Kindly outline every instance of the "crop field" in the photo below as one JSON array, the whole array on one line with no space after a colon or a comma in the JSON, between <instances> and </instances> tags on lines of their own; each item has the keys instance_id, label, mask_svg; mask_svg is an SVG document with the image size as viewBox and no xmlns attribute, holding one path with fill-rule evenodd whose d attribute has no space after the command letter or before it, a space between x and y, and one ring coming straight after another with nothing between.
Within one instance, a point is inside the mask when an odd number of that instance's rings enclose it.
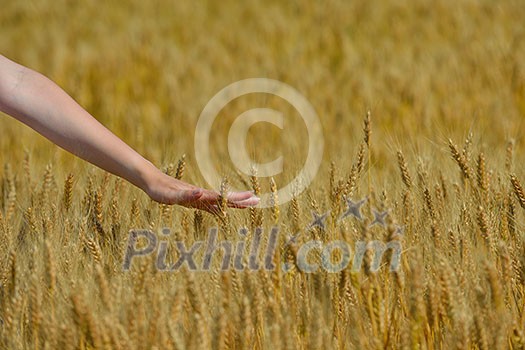
<instances>
[{"instance_id":1,"label":"crop field","mask_svg":"<svg viewBox=\"0 0 525 350\"><path fill-rule=\"evenodd\" d=\"M210 188L196 156L203 144L196 142L196 126L206 105L222 88L247 78L265 78L285 84L301 94L315 110L322 129L322 157L316 177L292 198L281 204L278 191L298 175L315 143L298 110L276 94L252 93L237 97L219 112L207 140L214 169L223 180L217 191L252 190L259 195L267 193L273 205L242 210L226 208L222 200L217 214L156 203L137 187L67 153L12 117L0 115L0 349L525 349L525 167L525 2L521 0L299 1L177 1L3 0L0 12L0 54L48 76L119 137L169 175L200 186ZM233 140L255 163L268 163L282 155L283 172L267 176L241 171L232 159L228 136L241 113L256 107L282 111L283 127L257 122L247 132L245 140Z\"/></svg>"}]
</instances>

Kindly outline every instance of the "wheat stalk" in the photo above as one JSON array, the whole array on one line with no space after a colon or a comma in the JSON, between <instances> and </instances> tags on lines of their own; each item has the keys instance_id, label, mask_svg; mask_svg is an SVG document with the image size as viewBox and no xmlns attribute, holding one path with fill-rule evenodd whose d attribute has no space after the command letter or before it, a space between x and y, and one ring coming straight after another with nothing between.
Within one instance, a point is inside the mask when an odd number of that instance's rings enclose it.
<instances>
[{"instance_id":1,"label":"wheat stalk","mask_svg":"<svg viewBox=\"0 0 525 350\"><path fill-rule=\"evenodd\" d=\"M511 175L510 178L511 183L513 187L514 191L515 194L521 207L525 209L525 193L521 184L517 177L515 175Z\"/></svg>"}]
</instances>

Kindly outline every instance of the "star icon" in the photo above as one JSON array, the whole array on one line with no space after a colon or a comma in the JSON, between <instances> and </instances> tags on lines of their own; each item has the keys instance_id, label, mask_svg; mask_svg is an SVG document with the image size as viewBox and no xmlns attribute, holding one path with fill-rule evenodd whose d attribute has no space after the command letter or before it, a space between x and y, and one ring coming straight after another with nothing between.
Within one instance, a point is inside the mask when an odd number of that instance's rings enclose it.
<instances>
[{"instance_id":1,"label":"star icon","mask_svg":"<svg viewBox=\"0 0 525 350\"><path fill-rule=\"evenodd\" d=\"M396 235L400 235L400 236L404 235L405 231L405 226L397 226L395 233Z\"/></svg>"},{"instance_id":2,"label":"star icon","mask_svg":"<svg viewBox=\"0 0 525 350\"><path fill-rule=\"evenodd\" d=\"M318 227L323 230L325 229L325 222L330 211L329 211L324 214L320 215L318 214L314 211L312 211L312 214L313 220L308 227L308 229L311 229L315 227Z\"/></svg>"},{"instance_id":3,"label":"star icon","mask_svg":"<svg viewBox=\"0 0 525 350\"><path fill-rule=\"evenodd\" d=\"M288 246L297 244L298 240L299 233L295 234L297 235L291 235L287 236L287 240L286 241L285 246Z\"/></svg>"},{"instance_id":4,"label":"star icon","mask_svg":"<svg viewBox=\"0 0 525 350\"><path fill-rule=\"evenodd\" d=\"M388 214L388 211L386 211L380 212L374 209L373 208L374 220L369 226L370 227L375 226L373 225L378 224L383 227L386 227L385 219Z\"/></svg>"},{"instance_id":5,"label":"star icon","mask_svg":"<svg viewBox=\"0 0 525 350\"><path fill-rule=\"evenodd\" d=\"M365 198L357 202L355 202L350 199L346 200L348 208L347 209L342 215L339 220L341 220L349 216L352 216L356 218L362 222L363 218L361 212L361 207L366 203L367 199L368 198Z\"/></svg>"}]
</instances>

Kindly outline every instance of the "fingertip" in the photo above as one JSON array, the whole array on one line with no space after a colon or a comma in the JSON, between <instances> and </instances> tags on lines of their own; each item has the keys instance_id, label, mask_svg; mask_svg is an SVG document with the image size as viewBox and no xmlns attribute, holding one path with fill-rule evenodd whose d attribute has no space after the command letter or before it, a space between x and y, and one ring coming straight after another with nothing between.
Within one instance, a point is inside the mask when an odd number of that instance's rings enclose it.
<instances>
[{"instance_id":1,"label":"fingertip","mask_svg":"<svg viewBox=\"0 0 525 350\"><path fill-rule=\"evenodd\" d=\"M253 192L249 191L245 191L243 192L232 192L228 193L228 198L230 201L234 201L237 202L246 200L251 198L252 196L253 198Z\"/></svg>"},{"instance_id":2,"label":"fingertip","mask_svg":"<svg viewBox=\"0 0 525 350\"><path fill-rule=\"evenodd\" d=\"M201 189L196 189L189 192L191 193L189 197L188 202L193 202L197 201L202 198L203 194L204 196L204 191Z\"/></svg>"},{"instance_id":3,"label":"fingertip","mask_svg":"<svg viewBox=\"0 0 525 350\"><path fill-rule=\"evenodd\" d=\"M251 207L257 206L260 202L260 198L255 196L243 202L245 203L249 206L253 206Z\"/></svg>"},{"instance_id":4,"label":"fingertip","mask_svg":"<svg viewBox=\"0 0 525 350\"><path fill-rule=\"evenodd\" d=\"M232 205L237 208L243 208L254 207L258 205L260 201L260 198L256 197L252 197L241 201L233 202Z\"/></svg>"}]
</instances>

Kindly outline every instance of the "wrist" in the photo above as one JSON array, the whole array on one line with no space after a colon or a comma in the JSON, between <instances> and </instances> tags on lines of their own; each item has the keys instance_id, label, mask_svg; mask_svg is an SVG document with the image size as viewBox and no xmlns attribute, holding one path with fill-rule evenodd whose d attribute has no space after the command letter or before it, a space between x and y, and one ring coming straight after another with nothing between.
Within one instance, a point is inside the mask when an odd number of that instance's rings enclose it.
<instances>
[{"instance_id":1,"label":"wrist","mask_svg":"<svg viewBox=\"0 0 525 350\"><path fill-rule=\"evenodd\" d=\"M144 159L144 160L141 164L138 169L138 173L139 177L137 186L141 189L148 194L152 191L153 185L158 181L159 177L162 173L155 165L148 160Z\"/></svg>"}]
</instances>

